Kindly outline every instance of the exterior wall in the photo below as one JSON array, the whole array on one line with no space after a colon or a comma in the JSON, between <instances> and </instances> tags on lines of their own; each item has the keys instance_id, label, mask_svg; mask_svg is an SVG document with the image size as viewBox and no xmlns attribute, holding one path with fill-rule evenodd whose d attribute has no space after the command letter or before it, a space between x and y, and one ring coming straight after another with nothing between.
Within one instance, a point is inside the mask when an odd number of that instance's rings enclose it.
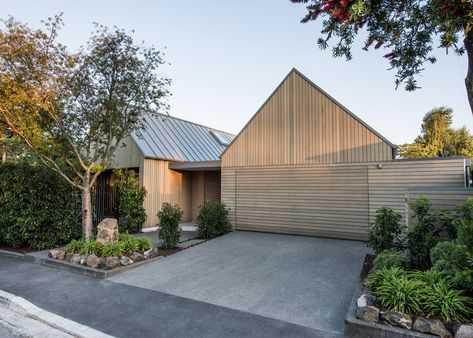
<instances>
[{"instance_id":1,"label":"exterior wall","mask_svg":"<svg viewBox=\"0 0 473 338\"><path fill-rule=\"evenodd\" d=\"M290 165L392 160L392 149L390 145L349 113L342 107L312 84L298 73L293 71L260 109L254 117L222 155L222 167L247 166Z\"/></svg>"},{"instance_id":2,"label":"exterior wall","mask_svg":"<svg viewBox=\"0 0 473 338\"><path fill-rule=\"evenodd\" d=\"M220 195L221 185L220 172L212 171L198 171L192 173L192 214L191 221L194 222L196 221L199 213L199 209L202 204L207 200L220 201Z\"/></svg>"},{"instance_id":3,"label":"exterior wall","mask_svg":"<svg viewBox=\"0 0 473 338\"><path fill-rule=\"evenodd\" d=\"M147 191L147 195L144 201L144 206L148 217L143 227L155 227L159 222L157 214L164 202L179 205L184 212L183 218L183 222L187 222L191 221L192 211L191 212L192 190L192 177L190 174L177 172L168 168L169 161L147 159L143 159L142 182Z\"/></svg>"},{"instance_id":4,"label":"exterior wall","mask_svg":"<svg viewBox=\"0 0 473 338\"><path fill-rule=\"evenodd\" d=\"M376 209L382 206L390 207L402 213L405 222L407 211L406 197L409 189L416 187L418 192L429 187L460 188L465 186L464 169L465 163L464 159L444 159L440 160L403 160L382 162L340 164L319 164L284 166L276 166L226 167L222 168L222 201L231 208L230 219L236 230L250 230L309 235L361 240L366 240L369 223L373 221ZM378 169L380 163L382 168Z\"/></svg>"},{"instance_id":5,"label":"exterior wall","mask_svg":"<svg viewBox=\"0 0 473 338\"><path fill-rule=\"evenodd\" d=\"M112 161L110 168L137 168L141 166L143 159L141 152L133 140L128 136L123 142L125 146L118 148Z\"/></svg>"}]
</instances>

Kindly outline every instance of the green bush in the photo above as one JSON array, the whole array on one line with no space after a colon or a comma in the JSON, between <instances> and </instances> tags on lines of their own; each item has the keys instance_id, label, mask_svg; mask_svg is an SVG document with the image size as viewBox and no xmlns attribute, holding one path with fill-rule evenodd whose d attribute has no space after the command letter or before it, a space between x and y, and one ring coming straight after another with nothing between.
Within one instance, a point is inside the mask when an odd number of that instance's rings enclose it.
<instances>
[{"instance_id":1,"label":"green bush","mask_svg":"<svg viewBox=\"0 0 473 338\"><path fill-rule=\"evenodd\" d=\"M197 222L199 234L200 237L206 239L211 239L225 234L231 232L231 226L230 222L228 218L229 211L223 203L216 201L205 201L203 205L200 208Z\"/></svg>"},{"instance_id":2,"label":"green bush","mask_svg":"<svg viewBox=\"0 0 473 338\"><path fill-rule=\"evenodd\" d=\"M108 243L104 245L101 249L101 255L104 257L119 257L123 255L124 253L124 247L122 242L116 242L114 243Z\"/></svg>"},{"instance_id":3,"label":"green bush","mask_svg":"<svg viewBox=\"0 0 473 338\"><path fill-rule=\"evenodd\" d=\"M427 317L440 317L447 322L463 322L468 320L470 315L473 313L470 307L473 303L473 301L470 297L464 296L462 291L451 289L447 283L436 283L426 289L423 293L423 307Z\"/></svg>"},{"instance_id":4,"label":"green bush","mask_svg":"<svg viewBox=\"0 0 473 338\"><path fill-rule=\"evenodd\" d=\"M99 256L101 256L102 250L103 245L95 240L88 242L85 243L80 251L81 254L91 254Z\"/></svg>"},{"instance_id":5,"label":"green bush","mask_svg":"<svg viewBox=\"0 0 473 338\"><path fill-rule=\"evenodd\" d=\"M140 251L139 248L139 244L137 239L130 235L124 234L123 235L119 237L119 242L121 243L123 250L124 254L132 254L132 253Z\"/></svg>"},{"instance_id":6,"label":"green bush","mask_svg":"<svg viewBox=\"0 0 473 338\"><path fill-rule=\"evenodd\" d=\"M85 241L81 240L73 240L68 244L66 245L65 250L66 252L71 253L80 253L85 244Z\"/></svg>"},{"instance_id":7,"label":"green bush","mask_svg":"<svg viewBox=\"0 0 473 338\"><path fill-rule=\"evenodd\" d=\"M412 278L422 282L427 286L432 286L436 284L444 284L450 286L451 286L450 279L449 281L448 277L434 269L430 269L426 271L417 271L413 272L410 274L410 278Z\"/></svg>"},{"instance_id":8,"label":"green bush","mask_svg":"<svg viewBox=\"0 0 473 338\"><path fill-rule=\"evenodd\" d=\"M401 244L402 227L400 224L401 216L398 212L386 207L381 207L376 212L375 222L371 225L369 230L368 245L373 248L376 254L379 254L383 251L397 249Z\"/></svg>"},{"instance_id":9,"label":"green bush","mask_svg":"<svg viewBox=\"0 0 473 338\"><path fill-rule=\"evenodd\" d=\"M467 199L467 200L464 204L460 205L456 208L457 214L459 218L460 219L469 221L473 221L473 197L471 197Z\"/></svg>"},{"instance_id":10,"label":"green bush","mask_svg":"<svg viewBox=\"0 0 473 338\"><path fill-rule=\"evenodd\" d=\"M395 267L393 268L382 268L373 272L368 276L367 281L367 285L375 294L380 286L381 287L384 282L404 277L408 274L406 272L403 268Z\"/></svg>"},{"instance_id":11,"label":"green bush","mask_svg":"<svg viewBox=\"0 0 473 338\"><path fill-rule=\"evenodd\" d=\"M420 314L422 313L422 302L424 283L415 279L411 279L406 276L395 278L391 278L383 281L376 291L376 295L379 301L390 311L397 311L405 313L409 313L414 312Z\"/></svg>"},{"instance_id":12,"label":"green bush","mask_svg":"<svg viewBox=\"0 0 473 338\"><path fill-rule=\"evenodd\" d=\"M405 269L409 266L409 259L408 255L402 252L390 251L387 250L382 252L376 256L373 262L373 266L376 271L382 268L392 268L397 267Z\"/></svg>"},{"instance_id":13,"label":"green bush","mask_svg":"<svg viewBox=\"0 0 473 338\"><path fill-rule=\"evenodd\" d=\"M76 192L65 183L63 179L50 170L38 166L22 163L7 163L0 165L0 242L6 245L17 248L26 246L35 249L45 249L70 242L73 239L81 238L80 200Z\"/></svg>"},{"instance_id":14,"label":"green bush","mask_svg":"<svg viewBox=\"0 0 473 338\"><path fill-rule=\"evenodd\" d=\"M135 171L123 169L115 169L114 171L115 181L119 195L118 206L115 212L117 217L120 231L134 233L139 232L147 217L146 212L143 206L143 202L146 195L146 191L144 188L140 188L139 181Z\"/></svg>"},{"instance_id":15,"label":"green bush","mask_svg":"<svg viewBox=\"0 0 473 338\"><path fill-rule=\"evenodd\" d=\"M150 239L146 237L138 237L136 239L138 246L138 251L141 252L143 252L152 249L153 247L152 243Z\"/></svg>"},{"instance_id":16,"label":"green bush","mask_svg":"<svg viewBox=\"0 0 473 338\"><path fill-rule=\"evenodd\" d=\"M160 244L163 249L170 249L175 247L179 242L181 231L179 224L182 219L183 212L178 206L174 206L168 203L163 203L161 210L157 213L160 220L159 227L160 225L159 234Z\"/></svg>"}]
</instances>

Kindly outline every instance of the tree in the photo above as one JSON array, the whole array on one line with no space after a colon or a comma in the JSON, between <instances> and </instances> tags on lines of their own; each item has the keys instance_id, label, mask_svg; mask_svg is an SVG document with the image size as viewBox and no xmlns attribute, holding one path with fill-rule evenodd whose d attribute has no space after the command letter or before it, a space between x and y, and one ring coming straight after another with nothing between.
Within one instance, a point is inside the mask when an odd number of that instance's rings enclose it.
<instances>
[{"instance_id":1,"label":"tree","mask_svg":"<svg viewBox=\"0 0 473 338\"><path fill-rule=\"evenodd\" d=\"M153 114L167 107L163 100L167 93L168 79L156 74L156 69L164 62L159 51L135 43L130 35L117 27L112 30L96 24L96 29L85 47L76 54L70 54L63 45L57 42L58 31L62 24L61 17L57 16L46 21L46 30L33 30L12 18L2 21L5 27L0 33L0 114L12 132L23 141L34 154L38 161L58 173L72 186L80 190L82 205L82 227L84 240L90 241L92 235L91 190L99 175L110 163L117 148L123 145L124 138L143 127L146 114Z\"/></svg>"},{"instance_id":2,"label":"tree","mask_svg":"<svg viewBox=\"0 0 473 338\"><path fill-rule=\"evenodd\" d=\"M422 72L425 63L435 63L436 59L432 53L436 41L435 37L439 38L441 47L447 50L452 49L456 54L463 55L466 51L468 59L468 69L465 82L468 99L473 114L473 0L400 0L396 1L384 0L290 0L295 3L307 3L308 14L302 19L303 23L317 19L320 15L327 18L323 21L322 36L318 41L319 48L326 49L331 38L337 38L336 42L332 49L334 57L344 57L348 60L352 59L351 48L355 38L363 27L366 27L368 36L363 49L368 50L372 45L376 50L383 46L390 51L384 57L388 59L392 68L397 70L395 83L397 88L401 83L405 83L406 90L411 91L419 88L415 79L416 75Z\"/></svg>"},{"instance_id":3,"label":"tree","mask_svg":"<svg viewBox=\"0 0 473 338\"><path fill-rule=\"evenodd\" d=\"M453 112L450 108L440 107L432 110L425 115L423 119L422 130L422 134L416 138L412 144L401 145L398 149L399 155L404 158L424 158L433 157L456 156L461 156L469 158L473 158L473 137L465 127L455 129L451 127L452 121L452 116Z\"/></svg>"}]
</instances>

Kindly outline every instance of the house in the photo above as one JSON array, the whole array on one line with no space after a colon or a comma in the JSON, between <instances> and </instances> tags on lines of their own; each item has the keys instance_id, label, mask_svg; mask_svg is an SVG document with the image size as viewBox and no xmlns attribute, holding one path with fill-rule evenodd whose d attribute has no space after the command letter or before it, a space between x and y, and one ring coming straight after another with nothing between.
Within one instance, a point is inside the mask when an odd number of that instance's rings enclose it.
<instances>
[{"instance_id":1,"label":"house","mask_svg":"<svg viewBox=\"0 0 473 338\"><path fill-rule=\"evenodd\" d=\"M126 141L128 146L121 149L116 158L116 167L137 168L142 185L149 191L144 204L149 217L144 226L151 227L159 223L156 214L163 202L177 203L184 211L184 221L196 221L199 206L207 199L222 200L230 209L230 218L234 229L318 236L360 240L366 240L369 224L374 220L375 212L380 206L388 206L402 213L404 222L409 222L407 202L411 195L433 197L438 207L456 198L460 201L473 193L467 188L470 160L462 158L395 160L395 146L294 68L280 84L237 136L168 116L148 117L146 129L140 136L134 135Z\"/></svg>"}]
</instances>

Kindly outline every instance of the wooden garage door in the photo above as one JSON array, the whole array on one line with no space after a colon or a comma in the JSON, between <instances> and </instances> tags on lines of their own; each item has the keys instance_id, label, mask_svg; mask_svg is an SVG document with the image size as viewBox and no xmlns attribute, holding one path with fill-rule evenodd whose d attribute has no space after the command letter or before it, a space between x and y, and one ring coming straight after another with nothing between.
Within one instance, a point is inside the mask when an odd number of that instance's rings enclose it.
<instances>
[{"instance_id":1,"label":"wooden garage door","mask_svg":"<svg viewBox=\"0 0 473 338\"><path fill-rule=\"evenodd\" d=\"M271 167L261 167L225 169L222 174L222 199L232 209L231 217L236 230L247 230L351 239L366 240L369 221L367 166L321 166L295 166L279 168Z\"/></svg>"}]
</instances>

